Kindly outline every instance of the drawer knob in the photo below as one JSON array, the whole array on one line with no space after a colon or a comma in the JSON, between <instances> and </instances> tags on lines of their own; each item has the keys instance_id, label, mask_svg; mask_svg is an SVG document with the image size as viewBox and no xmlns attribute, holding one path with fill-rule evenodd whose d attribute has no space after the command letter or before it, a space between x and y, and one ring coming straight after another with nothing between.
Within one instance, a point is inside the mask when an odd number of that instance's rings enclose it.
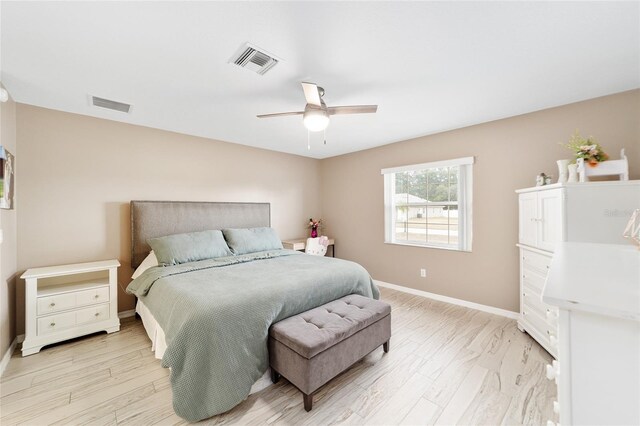
<instances>
[{"instance_id":1,"label":"drawer knob","mask_svg":"<svg viewBox=\"0 0 640 426\"><path fill-rule=\"evenodd\" d=\"M98 312L97 312L93 315L96 317L97 317L101 314Z\"/></svg>"},{"instance_id":2,"label":"drawer knob","mask_svg":"<svg viewBox=\"0 0 640 426\"><path fill-rule=\"evenodd\" d=\"M94 297L96 299L98 299L100 297L97 293Z\"/></svg>"},{"instance_id":3,"label":"drawer knob","mask_svg":"<svg viewBox=\"0 0 640 426\"><path fill-rule=\"evenodd\" d=\"M51 322L50 325L52 327L53 327L57 324L55 322Z\"/></svg>"},{"instance_id":4,"label":"drawer knob","mask_svg":"<svg viewBox=\"0 0 640 426\"><path fill-rule=\"evenodd\" d=\"M52 307L56 306L55 305L55 302L51 302L50 305Z\"/></svg>"},{"instance_id":5,"label":"drawer knob","mask_svg":"<svg viewBox=\"0 0 640 426\"><path fill-rule=\"evenodd\" d=\"M558 361L553 360L552 364L548 364L546 367L546 377L550 380L556 380L556 383L560 374Z\"/></svg>"}]
</instances>

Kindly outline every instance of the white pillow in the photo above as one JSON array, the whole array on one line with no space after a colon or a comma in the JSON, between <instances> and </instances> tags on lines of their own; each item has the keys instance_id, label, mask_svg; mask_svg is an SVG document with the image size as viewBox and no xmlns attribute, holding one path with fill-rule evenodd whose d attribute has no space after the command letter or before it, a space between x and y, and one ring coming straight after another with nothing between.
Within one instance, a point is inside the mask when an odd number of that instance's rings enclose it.
<instances>
[{"instance_id":1,"label":"white pillow","mask_svg":"<svg viewBox=\"0 0 640 426\"><path fill-rule=\"evenodd\" d=\"M153 250L152 250L135 271L131 278L135 279L144 273L148 269L155 266L158 266L158 260Z\"/></svg>"}]
</instances>

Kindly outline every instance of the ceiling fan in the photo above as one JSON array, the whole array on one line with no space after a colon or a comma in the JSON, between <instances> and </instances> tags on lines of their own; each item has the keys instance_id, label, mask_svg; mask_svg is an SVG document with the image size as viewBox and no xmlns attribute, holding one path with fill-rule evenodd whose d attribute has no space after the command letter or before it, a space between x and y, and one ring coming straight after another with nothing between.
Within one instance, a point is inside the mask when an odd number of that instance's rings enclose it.
<instances>
[{"instance_id":1,"label":"ceiling fan","mask_svg":"<svg viewBox=\"0 0 640 426\"><path fill-rule=\"evenodd\" d=\"M359 105L347 106L327 107L323 99L325 92L323 88L313 83L305 82L301 82L307 104L306 104L304 111L276 113L257 115L258 118L265 118L295 115L303 115L303 122L306 128L312 132L316 132L325 130L329 123L329 118L331 115L348 114L373 113L377 112L377 105Z\"/></svg>"}]
</instances>

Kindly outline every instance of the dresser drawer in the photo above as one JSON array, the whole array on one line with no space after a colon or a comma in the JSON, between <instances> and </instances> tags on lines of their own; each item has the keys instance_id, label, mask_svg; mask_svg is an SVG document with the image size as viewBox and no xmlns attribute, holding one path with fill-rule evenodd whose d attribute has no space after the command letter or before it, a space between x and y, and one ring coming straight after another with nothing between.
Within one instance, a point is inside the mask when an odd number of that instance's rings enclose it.
<instances>
[{"instance_id":1,"label":"dresser drawer","mask_svg":"<svg viewBox=\"0 0 640 426\"><path fill-rule=\"evenodd\" d=\"M541 314L539 309L528 304L524 303L522 307L522 314L525 321L533 327L544 339L544 344L551 346L555 349L557 343L558 326L555 324L551 324L547 321L546 316Z\"/></svg>"},{"instance_id":2,"label":"dresser drawer","mask_svg":"<svg viewBox=\"0 0 640 426\"><path fill-rule=\"evenodd\" d=\"M523 287L528 287L535 290L541 294L543 290L546 279L545 277L538 274L529 270L523 270L522 273Z\"/></svg>"},{"instance_id":3,"label":"dresser drawer","mask_svg":"<svg viewBox=\"0 0 640 426\"><path fill-rule=\"evenodd\" d=\"M525 288L522 294L522 301L523 307L532 312L536 314L540 321L546 322L546 316L545 305L540 298L540 294Z\"/></svg>"},{"instance_id":4,"label":"dresser drawer","mask_svg":"<svg viewBox=\"0 0 640 426\"><path fill-rule=\"evenodd\" d=\"M37 315L44 315L70 309L76 306L76 293L63 293L55 295L43 297L39 297L37 300Z\"/></svg>"},{"instance_id":5,"label":"dresser drawer","mask_svg":"<svg viewBox=\"0 0 640 426\"><path fill-rule=\"evenodd\" d=\"M537 274L544 279L546 278L551 260L551 257L530 251L526 250L521 251L523 274L526 275L529 271Z\"/></svg>"},{"instance_id":6,"label":"dresser drawer","mask_svg":"<svg viewBox=\"0 0 640 426\"><path fill-rule=\"evenodd\" d=\"M94 289L81 291L76 293L76 306L83 306L100 303L109 302L109 287L100 287Z\"/></svg>"},{"instance_id":7,"label":"dresser drawer","mask_svg":"<svg viewBox=\"0 0 640 426\"><path fill-rule=\"evenodd\" d=\"M77 311L76 319L76 323L79 325L95 322L103 321L109 319L109 304L104 304L89 308L85 308Z\"/></svg>"},{"instance_id":8,"label":"dresser drawer","mask_svg":"<svg viewBox=\"0 0 640 426\"><path fill-rule=\"evenodd\" d=\"M37 319L37 335L43 335L68 329L74 327L76 323L76 312L70 312L62 313L39 318Z\"/></svg>"}]
</instances>

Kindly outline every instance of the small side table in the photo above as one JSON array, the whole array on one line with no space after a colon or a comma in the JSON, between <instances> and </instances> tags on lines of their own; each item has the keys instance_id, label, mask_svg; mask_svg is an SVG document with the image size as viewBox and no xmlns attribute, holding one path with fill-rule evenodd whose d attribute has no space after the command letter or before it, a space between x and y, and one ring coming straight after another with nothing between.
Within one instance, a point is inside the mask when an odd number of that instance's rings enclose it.
<instances>
[{"instance_id":1,"label":"small side table","mask_svg":"<svg viewBox=\"0 0 640 426\"><path fill-rule=\"evenodd\" d=\"M25 339L22 346L22 356L38 353L43 346L100 331L110 333L118 331L120 327L117 306L117 269L120 265L116 259L95 262L28 269L21 277L26 282L25 299Z\"/></svg>"},{"instance_id":2,"label":"small side table","mask_svg":"<svg viewBox=\"0 0 640 426\"><path fill-rule=\"evenodd\" d=\"M299 251L304 251L306 246L306 237L301 239L283 240L282 243L284 248L287 249ZM328 247L331 247L331 251L332 257L335 257L335 242L333 238L328 238Z\"/></svg>"}]
</instances>

